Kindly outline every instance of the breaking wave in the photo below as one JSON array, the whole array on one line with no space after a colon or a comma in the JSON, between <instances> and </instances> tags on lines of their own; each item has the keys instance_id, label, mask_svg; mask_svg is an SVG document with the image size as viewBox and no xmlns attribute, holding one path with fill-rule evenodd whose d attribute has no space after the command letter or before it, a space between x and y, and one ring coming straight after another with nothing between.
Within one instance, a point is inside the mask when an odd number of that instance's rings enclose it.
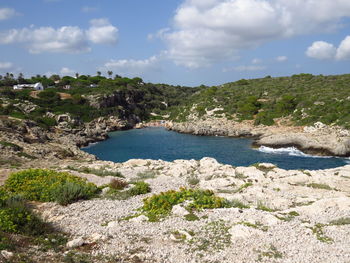
<instances>
[{"instance_id":1,"label":"breaking wave","mask_svg":"<svg viewBox=\"0 0 350 263\"><path fill-rule=\"evenodd\" d=\"M311 157L320 158L320 156L314 156L307 154L306 154L294 147L278 148L273 148L265 146L260 146L258 149L260 152L274 154L288 155L292 156L305 157ZM324 157L322 158L326 158L328 157Z\"/></svg>"}]
</instances>

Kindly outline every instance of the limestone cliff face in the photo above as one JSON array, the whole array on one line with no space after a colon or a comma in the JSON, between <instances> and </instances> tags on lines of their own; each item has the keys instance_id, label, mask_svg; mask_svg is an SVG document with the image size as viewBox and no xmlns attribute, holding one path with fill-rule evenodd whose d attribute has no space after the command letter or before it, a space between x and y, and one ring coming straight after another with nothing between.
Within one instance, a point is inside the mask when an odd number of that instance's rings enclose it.
<instances>
[{"instance_id":1,"label":"limestone cliff face","mask_svg":"<svg viewBox=\"0 0 350 263\"><path fill-rule=\"evenodd\" d=\"M236 137L251 137L255 138L254 146L268 146L274 148L288 147L293 146L306 153L315 155L326 156L340 156L345 157L350 156L350 135L349 131L337 127L327 126L321 123L315 123L315 125L310 127L273 126L254 126L252 122L248 121L244 122L237 122L228 120L224 118L204 118L181 123L177 123L171 122L167 124L167 128L179 132L197 135L210 135Z\"/></svg>"}]
</instances>

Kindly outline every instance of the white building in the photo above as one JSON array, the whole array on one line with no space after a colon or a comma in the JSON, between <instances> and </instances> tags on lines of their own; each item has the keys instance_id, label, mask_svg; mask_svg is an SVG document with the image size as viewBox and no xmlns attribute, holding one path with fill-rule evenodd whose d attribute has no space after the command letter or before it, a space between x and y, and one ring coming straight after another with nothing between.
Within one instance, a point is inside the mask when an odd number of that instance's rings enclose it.
<instances>
[{"instance_id":1,"label":"white building","mask_svg":"<svg viewBox=\"0 0 350 263\"><path fill-rule=\"evenodd\" d=\"M38 82L39 83L31 84L22 84L14 85L13 88L14 90L31 89L40 90L44 90L44 88L42 84Z\"/></svg>"}]
</instances>

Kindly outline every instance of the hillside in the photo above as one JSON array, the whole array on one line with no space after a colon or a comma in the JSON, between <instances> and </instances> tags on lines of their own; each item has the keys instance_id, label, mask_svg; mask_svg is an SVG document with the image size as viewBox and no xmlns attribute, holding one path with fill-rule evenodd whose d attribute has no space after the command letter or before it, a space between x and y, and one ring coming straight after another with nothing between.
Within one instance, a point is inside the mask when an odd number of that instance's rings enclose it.
<instances>
[{"instance_id":1,"label":"hillside","mask_svg":"<svg viewBox=\"0 0 350 263\"><path fill-rule=\"evenodd\" d=\"M143 83L140 78L129 79L125 78L108 79L104 77L92 77L80 76L79 78L63 77L56 85L52 80L45 77L38 77L26 80L13 80L3 79L0 83L0 115L5 115L21 119L35 120L41 127L48 128L57 124L54 117L61 114L70 114L71 117L76 119L76 123L83 122L89 122L96 118L110 115L134 122L149 120L152 112L160 113L168 107L176 107L187 97L194 93L198 89L160 84ZM25 83L33 83L37 81L47 84L45 91L20 90L13 90L9 84Z\"/></svg>"},{"instance_id":2,"label":"hillside","mask_svg":"<svg viewBox=\"0 0 350 263\"><path fill-rule=\"evenodd\" d=\"M153 119L166 119L168 114L170 114L169 120L180 122L188 120L191 114L200 117L208 111L213 110L212 114L219 117L221 116L238 121L247 120L254 120L254 124L274 125L276 118L289 117L292 125L309 125L319 121L328 125L332 124L350 128L350 74L333 76L316 76L309 74L302 74L289 77L273 78L269 76L261 79L241 80L219 86L208 87L202 86L193 88L158 84L145 83L139 78L130 79L118 77L111 79L99 76L90 77L82 75L77 78L64 77L55 83L52 78L36 77L26 80L18 80L5 78L0 81L0 115L8 115L19 118L35 120L42 126L55 126L54 120L45 113L50 112L57 115L67 113L83 122L88 122L98 117L111 115L126 119L134 119L138 122ZM7 85L26 82L33 82L40 81L48 87L45 91L34 94L30 90L14 91ZM67 85L71 89L64 89Z\"/></svg>"},{"instance_id":3,"label":"hillside","mask_svg":"<svg viewBox=\"0 0 350 263\"><path fill-rule=\"evenodd\" d=\"M328 125L333 124L345 127L350 128L350 80L350 75L326 76L314 76L310 74L302 74L289 77L284 77L272 78L268 76L261 79L241 80L219 86L203 88L181 104L180 107L173 108L171 118L177 121L183 121L187 120L191 113L200 117L208 111L215 109L213 114L217 116L225 115L229 119L233 119L238 121L245 120L254 120L255 125L261 124L268 125L274 125L274 118L286 117L290 117L294 125L308 125L319 121Z\"/></svg>"}]
</instances>

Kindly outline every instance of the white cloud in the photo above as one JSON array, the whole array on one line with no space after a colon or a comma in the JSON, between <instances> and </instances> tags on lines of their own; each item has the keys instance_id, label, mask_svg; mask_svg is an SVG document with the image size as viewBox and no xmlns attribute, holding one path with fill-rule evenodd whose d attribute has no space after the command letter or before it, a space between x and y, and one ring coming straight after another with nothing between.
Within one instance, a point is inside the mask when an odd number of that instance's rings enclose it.
<instances>
[{"instance_id":1,"label":"white cloud","mask_svg":"<svg viewBox=\"0 0 350 263\"><path fill-rule=\"evenodd\" d=\"M224 67L223 72L238 71L240 72L251 71L261 71L266 69L266 67L264 66L248 65L249 66L242 65L240 66L239 66L231 68L225 68Z\"/></svg>"},{"instance_id":2,"label":"white cloud","mask_svg":"<svg viewBox=\"0 0 350 263\"><path fill-rule=\"evenodd\" d=\"M279 62L284 62L288 60L288 57L286 56L279 56L274 59Z\"/></svg>"},{"instance_id":3,"label":"white cloud","mask_svg":"<svg viewBox=\"0 0 350 263\"><path fill-rule=\"evenodd\" d=\"M118 28L117 28L110 23L107 19L101 18L103 19L94 19L90 21L91 25L91 26L87 32L87 36L90 41L97 44L114 44L117 42L118 36Z\"/></svg>"},{"instance_id":4,"label":"white cloud","mask_svg":"<svg viewBox=\"0 0 350 263\"><path fill-rule=\"evenodd\" d=\"M156 34L148 34L147 38L148 40L152 40L156 38L162 38L166 32L170 31L170 28L163 28L159 30L158 30Z\"/></svg>"},{"instance_id":5,"label":"white cloud","mask_svg":"<svg viewBox=\"0 0 350 263\"><path fill-rule=\"evenodd\" d=\"M84 13L89 13L97 11L99 9L96 7L89 6L85 6L81 8L81 11Z\"/></svg>"},{"instance_id":6,"label":"white cloud","mask_svg":"<svg viewBox=\"0 0 350 263\"><path fill-rule=\"evenodd\" d=\"M317 59L326 60L346 60L350 59L350 36L347 36L340 44L337 49L333 44L323 41L316 41L307 49L306 54L309 57Z\"/></svg>"},{"instance_id":7,"label":"white cloud","mask_svg":"<svg viewBox=\"0 0 350 263\"><path fill-rule=\"evenodd\" d=\"M18 14L14 9L10 8L0 8L0 21L2 20L6 20L11 18L17 15Z\"/></svg>"},{"instance_id":8,"label":"white cloud","mask_svg":"<svg viewBox=\"0 0 350 263\"><path fill-rule=\"evenodd\" d=\"M84 33L80 28L76 27L69 26L65 26L57 29L50 27L30 28L16 29L9 30L8 32L0 32L0 44L24 43L31 53L53 52L51 53L76 53L89 51L88 43L87 42Z\"/></svg>"},{"instance_id":9,"label":"white cloud","mask_svg":"<svg viewBox=\"0 0 350 263\"><path fill-rule=\"evenodd\" d=\"M75 26L64 26L56 29L52 27L42 27L36 28L32 26L28 28L18 29L12 29L5 32L0 32L0 44L8 44L21 43L28 49L30 53L41 53L45 52L58 53L76 53L89 52L91 49L89 45L89 41L96 44L112 44L116 43L118 29L109 23L108 19L95 19L90 21L91 26L87 31Z\"/></svg>"},{"instance_id":10,"label":"white cloud","mask_svg":"<svg viewBox=\"0 0 350 263\"><path fill-rule=\"evenodd\" d=\"M337 50L336 57L337 60L345 60L350 59L350 36L347 36L340 44Z\"/></svg>"},{"instance_id":11,"label":"white cloud","mask_svg":"<svg viewBox=\"0 0 350 263\"><path fill-rule=\"evenodd\" d=\"M235 57L240 50L255 47L267 41L317 32L331 31L340 27L341 18L350 16L350 0L321 0L317 1L311 0L195 0L184 0L183 4L178 8L174 17L174 26L171 31L163 33L161 37L166 42L168 55L177 64L189 67L199 67L209 65L214 62Z\"/></svg>"},{"instance_id":12,"label":"white cloud","mask_svg":"<svg viewBox=\"0 0 350 263\"><path fill-rule=\"evenodd\" d=\"M64 67L60 70L60 74L64 76L74 76L76 72L75 70L70 69L66 67Z\"/></svg>"},{"instance_id":13,"label":"white cloud","mask_svg":"<svg viewBox=\"0 0 350 263\"><path fill-rule=\"evenodd\" d=\"M7 70L13 68L13 63L9 62L0 62L0 70Z\"/></svg>"},{"instance_id":14,"label":"white cloud","mask_svg":"<svg viewBox=\"0 0 350 263\"><path fill-rule=\"evenodd\" d=\"M316 41L307 49L306 54L309 57L317 59L322 59L320 60L327 59L333 59L336 53L336 47L332 44L322 41Z\"/></svg>"},{"instance_id":15,"label":"white cloud","mask_svg":"<svg viewBox=\"0 0 350 263\"><path fill-rule=\"evenodd\" d=\"M159 64L160 58L156 56L153 56L149 58L144 60L125 59L117 60L111 60L104 64L104 67L100 70L111 70L115 72L117 74L136 75L140 75L147 72L152 71L159 71L160 69Z\"/></svg>"}]
</instances>

